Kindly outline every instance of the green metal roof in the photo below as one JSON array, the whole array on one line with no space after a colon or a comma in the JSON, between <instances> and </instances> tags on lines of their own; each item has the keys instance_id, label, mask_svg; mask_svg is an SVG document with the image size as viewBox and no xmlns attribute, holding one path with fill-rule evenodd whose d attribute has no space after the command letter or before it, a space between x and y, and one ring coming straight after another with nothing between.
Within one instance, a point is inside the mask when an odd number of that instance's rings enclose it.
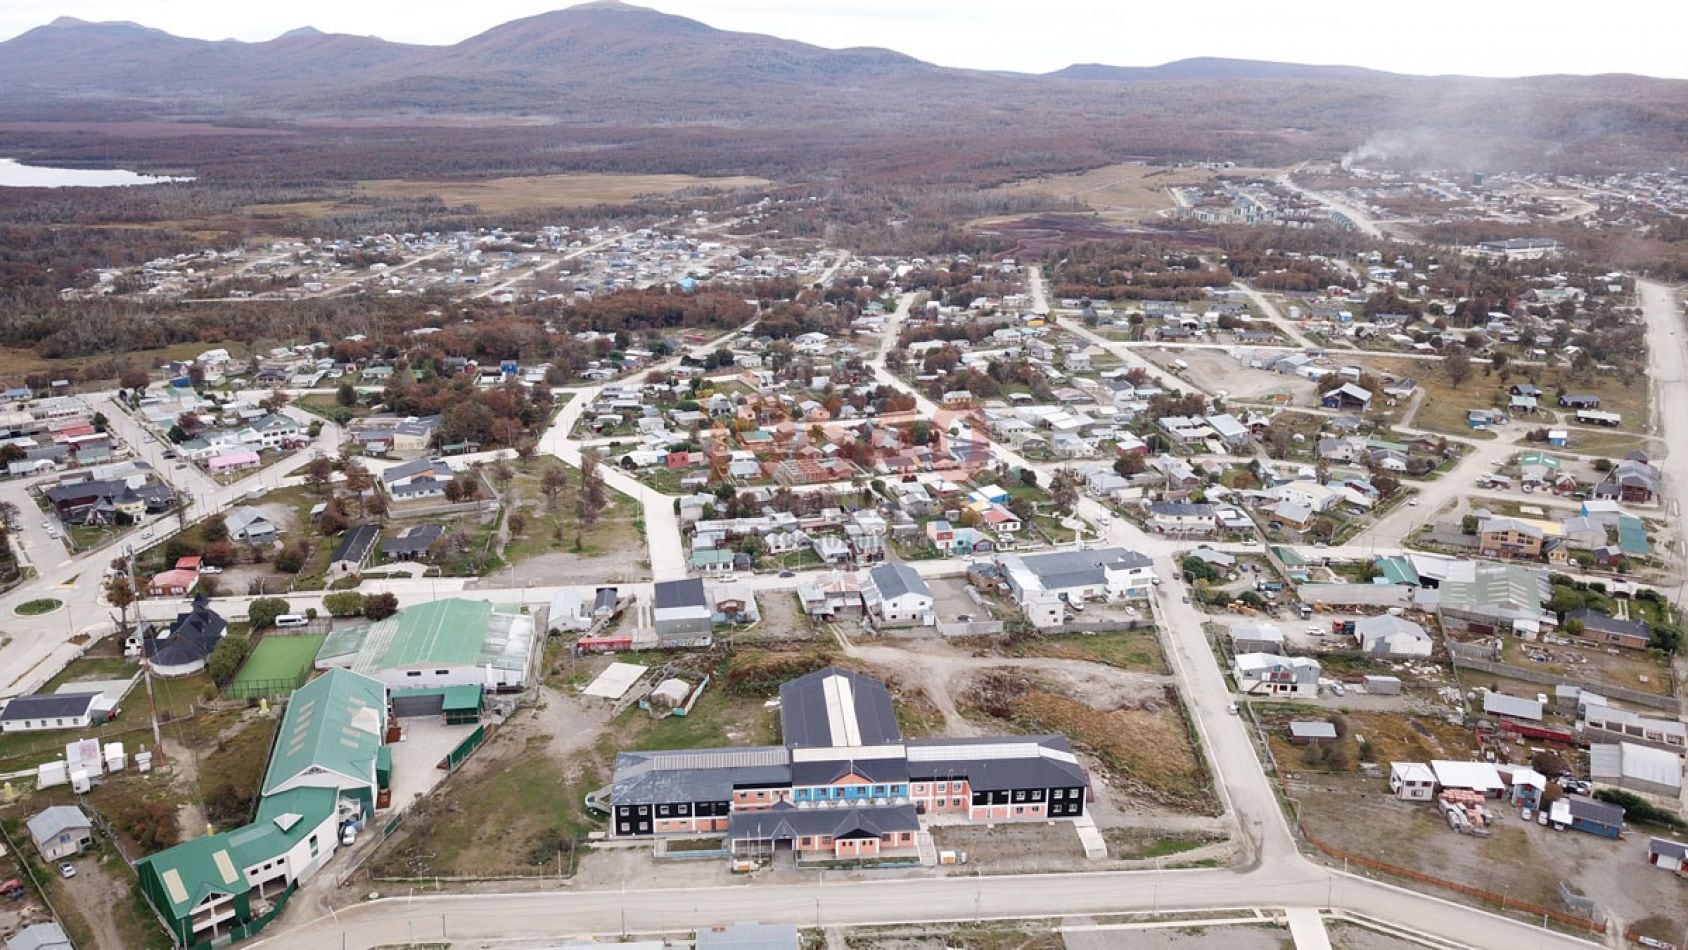
<instances>
[{"instance_id":1,"label":"green metal roof","mask_svg":"<svg viewBox=\"0 0 1688 950\"><path fill-rule=\"evenodd\" d=\"M186 918L205 897L212 893L239 894L251 886L243 870L280 856L326 820L336 809L337 790L320 787L299 787L268 796L261 801L255 822L232 831L198 838L138 860L136 867L144 879L151 877L156 882L152 893L169 903L168 911L177 918Z\"/></svg>"},{"instance_id":2,"label":"green metal roof","mask_svg":"<svg viewBox=\"0 0 1688 950\"><path fill-rule=\"evenodd\" d=\"M486 601L451 598L405 608L388 619L356 625L331 633L316 655L320 665L349 660L350 669L367 674L420 666L491 666L498 669L526 669L532 646L533 620L521 612L520 606L496 606Z\"/></svg>"},{"instance_id":3,"label":"green metal roof","mask_svg":"<svg viewBox=\"0 0 1688 950\"><path fill-rule=\"evenodd\" d=\"M435 696L443 697L442 711L480 709L484 687L471 684L407 689L394 689L391 693L394 699L414 697Z\"/></svg>"},{"instance_id":4,"label":"green metal roof","mask_svg":"<svg viewBox=\"0 0 1688 950\"><path fill-rule=\"evenodd\" d=\"M1421 586L1421 580L1415 568L1405 557L1380 557L1375 561L1381 576L1373 579L1381 583L1396 584L1405 584L1413 586Z\"/></svg>"},{"instance_id":5,"label":"green metal roof","mask_svg":"<svg viewBox=\"0 0 1688 950\"><path fill-rule=\"evenodd\" d=\"M1306 560L1299 555L1294 549L1286 546L1272 546L1271 551L1285 566L1301 566L1307 564Z\"/></svg>"},{"instance_id":6,"label":"green metal roof","mask_svg":"<svg viewBox=\"0 0 1688 950\"><path fill-rule=\"evenodd\" d=\"M281 785L313 767L373 783L375 758L383 740L386 721L385 688L378 680L345 669L332 669L294 692L287 705L265 777L262 793L267 796Z\"/></svg>"},{"instance_id":7,"label":"green metal roof","mask_svg":"<svg viewBox=\"0 0 1688 950\"><path fill-rule=\"evenodd\" d=\"M1651 552L1645 525L1640 519L1629 515L1620 515L1617 522L1619 547L1625 555L1636 556L1646 556Z\"/></svg>"}]
</instances>

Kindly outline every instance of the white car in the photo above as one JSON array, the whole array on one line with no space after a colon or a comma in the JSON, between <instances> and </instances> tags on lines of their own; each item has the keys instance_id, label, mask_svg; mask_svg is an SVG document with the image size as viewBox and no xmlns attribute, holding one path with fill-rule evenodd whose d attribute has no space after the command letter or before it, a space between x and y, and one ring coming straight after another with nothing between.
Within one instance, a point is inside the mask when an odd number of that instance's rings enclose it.
<instances>
[{"instance_id":1,"label":"white car","mask_svg":"<svg viewBox=\"0 0 1688 950\"><path fill-rule=\"evenodd\" d=\"M223 568L212 565L202 565L199 571L200 575L219 575L223 572Z\"/></svg>"},{"instance_id":2,"label":"white car","mask_svg":"<svg viewBox=\"0 0 1688 950\"><path fill-rule=\"evenodd\" d=\"M60 538L60 531L55 527L48 527L47 532L49 537L56 540Z\"/></svg>"}]
</instances>

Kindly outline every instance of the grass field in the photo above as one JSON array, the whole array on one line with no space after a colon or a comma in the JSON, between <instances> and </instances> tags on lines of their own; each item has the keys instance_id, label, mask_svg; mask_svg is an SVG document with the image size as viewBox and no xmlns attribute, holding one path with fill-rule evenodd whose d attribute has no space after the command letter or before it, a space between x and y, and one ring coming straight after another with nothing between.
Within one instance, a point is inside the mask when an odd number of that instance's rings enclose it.
<instances>
[{"instance_id":1,"label":"grass field","mask_svg":"<svg viewBox=\"0 0 1688 950\"><path fill-rule=\"evenodd\" d=\"M1650 411L1649 388L1643 379L1614 374L1600 373L1575 374L1567 367L1530 367L1529 375L1517 370L1504 375L1490 372L1486 366L1474 365L1471 378L1457 388L1451 384L1442 366L1436 362L1367 357L1356 361L1369 368L1417 380L1425 393L1412 425L1419 428L1462 435L1471 435L1466 419L1470 409L1505 407L1507 389L1515 384L1532 382L1543 391L1542 410L1534 417L1523 416L1523 425L1549 427L1556 425L1556 413L1564 413L1565 421L1574 425L1574 412L1557 408L1555 398L1561 385L1567 393L1591 393L1601 396L1601 409L1622 414L1623 424L1612 436L1645 431Z\"/></svg>"},{"instance_id":2,"label":"grass field","mask_svg":"<svg viewBox=\"0 0 1688 950\"><path fill-rule=\"evenodd\" d=\"M743 176L708 178L677 174L576 174L564 175L511 177L476 181L375 180L360 182L359 194L391 198L413 198L437 196L449 206L472 204L487 212L504 212L537 207L580 207L603 203L622 203L646 195L665 195L695 188L732 189L770 184L766 179Z\"/></svg>"},{"instance_id":3,"label":"grass field","mask_svg":"<svg viewBox=\"0 0 1688 950\"><path fill-rule=\"evenodd\" d=\"M293 682L308 669L326 637L322 635L281 635L272 633L261 638L235 678L225 690L225 695L232 698L255 695L281 681Z\"/></svg>"},{"instance_id":4,"label":"grass field","mask_svg":"<svg viewBox=\"0 0 1688 950\"><path fill-rule=\"evenodd\" d=\"M986 194L1047 196L1054 201L1078 200L1085 203L1107 218L1115 217L1133 223L1143 215L1174 206L1174 201L1166 189L1173 186L1201 184L1213 180L1216 172L1203 169L1178 169L1135 163L1124 163L1096 168L1080 173L1029 179L999 186ZM1235 174L1245 174L1247 170L1235 170Z\"/></svg>"},{"instance_id":5,"label":"grass field","mask_svg":"<svg viewBox=\"0 0 1688 950\"><path fill-rule=\"evenodd\" d=\"M227 348L232 353L245 353L245 345L232 341L185 343L160 348L137 350L119 354L106 353L67 359L49 359L41 357L31 348L0 347L0 377L19 378L34 372L56 374L113 358L134 363L139 366L152 367L168 361L190 359L207 350L219 347Z\"/></svg>"}]
</instances>

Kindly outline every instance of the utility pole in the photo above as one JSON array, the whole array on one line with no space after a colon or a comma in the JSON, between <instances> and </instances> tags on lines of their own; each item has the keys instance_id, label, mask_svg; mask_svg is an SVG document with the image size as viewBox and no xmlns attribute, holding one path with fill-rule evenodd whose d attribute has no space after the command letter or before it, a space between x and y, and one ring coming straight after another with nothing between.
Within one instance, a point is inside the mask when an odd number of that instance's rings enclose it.
<instances>
[{"instance_id":1,"label":"utility pole","mask_svg":"<svg viewBox=\"0 0 1688 950\"><path fill-rule=\"evenodd\" d=\"M155 695L150 673L150 657L147 653L144 634L141 640L142 667L147 692L151 728L154 742L153 751L162 755L161 742L161 735L156 706ZM124 551L130 586L139 604L139 590L136 584L134 551L132 545L125 545ZM140 621L140 611L137 606L137 625Z\"/></svg>"}]
</instances>

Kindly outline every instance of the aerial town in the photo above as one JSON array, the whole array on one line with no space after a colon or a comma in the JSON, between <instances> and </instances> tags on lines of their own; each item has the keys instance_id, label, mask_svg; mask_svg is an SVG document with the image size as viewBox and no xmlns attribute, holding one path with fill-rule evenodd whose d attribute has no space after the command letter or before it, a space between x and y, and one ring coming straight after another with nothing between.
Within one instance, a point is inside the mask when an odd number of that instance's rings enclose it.
<instances>
[{"instance_id":1,"label":"aerial town","mask_svg":"<svg viewBox=\"0 0 1688 950\"><path fill-rule=\"evenodd\" d=\"M1688 302L1671 248L1688 239L1688 176L1676 167L1554 171L1400 161L1369 145L1302 158L1149 159L916 192L767 178L651 174L590 199L524 201L570 175L407 182L369 175L348 192L291 182L200 209L191 179L133 183L116 205L183 200L179 232L86 239L15 308L0 355L0 938L7 948L405 947L952 948L1688 947L1688 676L1682 596L1688 585Z\"/></svg>"}]
</instances>

